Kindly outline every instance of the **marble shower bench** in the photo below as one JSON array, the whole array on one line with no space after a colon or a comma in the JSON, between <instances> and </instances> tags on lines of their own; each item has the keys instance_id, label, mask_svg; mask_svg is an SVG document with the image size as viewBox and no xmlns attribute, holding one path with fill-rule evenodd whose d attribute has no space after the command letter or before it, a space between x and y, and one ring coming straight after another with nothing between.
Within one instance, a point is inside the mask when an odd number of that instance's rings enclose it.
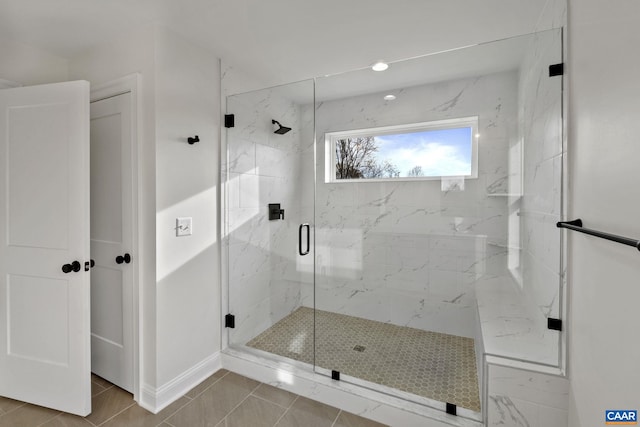
<instances>
[{"instance_id":1,"label":"marble shower bench","mask_svg":"<svg viewBox=\"0 0 640 427\"><path fill-rule=\"evenodd\" d=\"M529 302L509 274L498 277L486 277L478 280L475 287L479 322L478 334L481 338L483 358L482 362L484 397L483 407L487 426L567 427L568 391L568 381L560 364L559 349L561 345L560 332L548 329L546 320L540 311Z\"/></svg>"}]
</instances>

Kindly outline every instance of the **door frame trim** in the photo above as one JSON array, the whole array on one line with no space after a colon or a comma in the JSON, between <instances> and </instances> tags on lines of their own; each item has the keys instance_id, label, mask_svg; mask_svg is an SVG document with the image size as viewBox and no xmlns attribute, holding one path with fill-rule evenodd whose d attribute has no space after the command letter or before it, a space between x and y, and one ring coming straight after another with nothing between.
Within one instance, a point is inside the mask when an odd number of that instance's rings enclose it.
<instances>
[{"instance_id":1,"label":"door frame trim","mask_svg":"<svg viewBox=\"0 0 640 427\"><path fill-rule=\"evenodd\" d=\"M138 121L143 117L140 100L141 80L141 74L134 73L124 77L91 87L90 94L90 103L120 95L130 92L131 112L131 134L132 200L133 233L131 250L137 260L131 264L133 271L132 297L133 355L133 397L136 402L140 402L141 394L141 366L140 347L143 337L142 322L141 317L142 312L140 308L141 302L141 262L144 258L139 243L142 238L140 226L141 220L140 215L142 211L138 195L142 192L140 186L142 182L140 175L142 169L140 163L140 153L142 137L142 127Z\"/></svg>"}]
</instances>

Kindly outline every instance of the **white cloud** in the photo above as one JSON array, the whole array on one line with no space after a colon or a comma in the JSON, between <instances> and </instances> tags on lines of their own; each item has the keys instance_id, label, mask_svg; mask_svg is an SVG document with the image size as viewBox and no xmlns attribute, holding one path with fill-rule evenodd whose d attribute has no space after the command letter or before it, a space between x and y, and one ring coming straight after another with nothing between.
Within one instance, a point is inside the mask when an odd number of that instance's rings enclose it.
<instances>
[{"instance_id":1,"label":"white cloud","mask_svg":"<svg viewBox=\"0 0 640 427\"><path fill-rule=\"evenodd\" d=\"M396 165L401 172L401 176L406 176L407 171L416 166L420 165L426 176L459 176L468 175L471 170L471 166L469 162L461 152L459 148L439 142L422 142L411 147L394 148L390 147L385 147L385 142L383 138L379 138L380 148L379 154L382 159L387 159L392 163Z\"/></svg>"}]
</instances>

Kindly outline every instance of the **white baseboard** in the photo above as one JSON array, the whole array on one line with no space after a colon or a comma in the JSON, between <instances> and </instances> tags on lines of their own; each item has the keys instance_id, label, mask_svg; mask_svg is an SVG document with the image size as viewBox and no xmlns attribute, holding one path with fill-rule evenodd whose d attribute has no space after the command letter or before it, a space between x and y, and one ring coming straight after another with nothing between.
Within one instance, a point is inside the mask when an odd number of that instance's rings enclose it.
<instances>
[{"instance_id":1,"label":"white baseboard","mask_svg":"<svg viewBox=\"0 0 640 427\"><path fill-rule=\"evenodd\" d=\"M216 352L168 382L156 388L143 384L141 389L139 405L152 413L156 414L180 398L187 392L217 371L222 368L222 364L220 352Z\"/></svg>"}]
</instances>

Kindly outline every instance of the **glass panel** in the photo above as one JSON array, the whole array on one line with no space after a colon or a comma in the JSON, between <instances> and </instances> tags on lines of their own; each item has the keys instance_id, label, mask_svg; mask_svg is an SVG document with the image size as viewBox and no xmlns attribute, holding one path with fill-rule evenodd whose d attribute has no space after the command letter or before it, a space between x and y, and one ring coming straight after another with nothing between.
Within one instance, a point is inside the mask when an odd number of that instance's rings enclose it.
<instances>
[{"instance_id":1,"label":"glass panel","mask_svg":"<svg viewBox=\"0 0 640 427\"><path fill-rule=\"evenodd\" d=\"M314 180L314 81L310 80L227 97L227 114L234 114L235 127L226 129L227 142L226 197L228 256L229 312L235 316L235 328L228 329L230 346L245 346L313 364L313 315L296 322L296 317L313 312L313 255L300 256L300 248L303 252L314 243L307 240L307 227L302 228L302 248L299 247L299 232L301 224L313 226Z\"/></svg>"},{"instance_id":2,"label":"glass panel","mask_svg":"<svg viewBox=\"0 0 640 427\"><path fill-rule=\"evenodd\" d=\"M365 69L316 79L317 196L316 225L316 372L329 375L338 370L341 379L402 396L417 402L443 409L442 401L479 413L482 353L558 366L560 332L547 330L547 316L561 316L559 261L560 235L554 224L560 217L562 150L561 77L549 77L548 66L562 61L560 31L549 31L390 64L383 73ZM469 155L477 164L477 173L450 176L440 171L434 179L336 179L336 140L377 135L375 129L400 129L408 125L462 119L477 116L477 129L472 133L477 149ZM444 167L442 153L432 149L423 163L416 160L423 155L409 150L405 157L412 161L397 169L425 168L429 161ZM436 141L441 152L446 143ZM376 154L386 149L378 143Z\"/></svg>"},{"instance_id":3,"label":"glass panel","mask_svg":"<svg viewBox=\"0 0 640 427\"><path fill-rule=\"evenodd\" d=\"M507 340L500 346L513 357L555 366L561 365L560 348L560 333L546 329L547 318L562 318L563 292L561 268L561 234L554 224L563 219L562 201L563 165L562 76L549 77L549 65L562 63L562 35L560 29L532 35L523 63L519 87L519 141L510 145L509 161L517 164L513 158L521 152L520 169L513 167L514 173L519 172L520 181L510 180L515 194L509 196L509 227L510 239L509 268L527 299L528 316L535 322L534 333L539 334L539 340L530 339L527 346L515 340ZM517 265L510 262L519 258Z\"/></svg>"}]
</instances>

